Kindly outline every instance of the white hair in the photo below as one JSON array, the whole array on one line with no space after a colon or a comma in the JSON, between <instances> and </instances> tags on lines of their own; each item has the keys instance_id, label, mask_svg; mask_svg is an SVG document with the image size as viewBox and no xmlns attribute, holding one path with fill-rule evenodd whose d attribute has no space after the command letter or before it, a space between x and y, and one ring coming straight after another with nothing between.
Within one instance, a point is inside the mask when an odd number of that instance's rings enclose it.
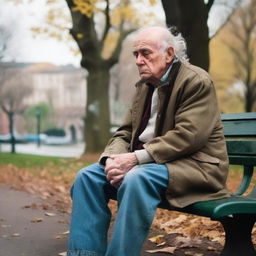
<instances>
[{"instance_id":1,"label":"white hair","mask_svg":"<svg viewBox=\"0 0 256 256\"><path fill-rule=\"evenodd\" d=\"M175 56L180 60L188 61L187 50L186 42L181 33L177 31L178 30L174 27L166 28L167 27L157 26L148 26L150 27L145 27L138 30L138 34L142 33L143 32L149 32L153 30L158 32L160 35L159 41L160 43L160 48L163 52L164 51L169 47L173 47Z\"/></svg>"}]
</instances>

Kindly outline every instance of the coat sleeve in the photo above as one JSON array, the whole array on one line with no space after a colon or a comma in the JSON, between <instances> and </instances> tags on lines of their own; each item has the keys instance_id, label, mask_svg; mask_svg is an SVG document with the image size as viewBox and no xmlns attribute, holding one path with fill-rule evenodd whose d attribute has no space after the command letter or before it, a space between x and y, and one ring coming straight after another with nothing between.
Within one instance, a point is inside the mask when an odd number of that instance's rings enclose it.
<instances>
[{"instance_id":1,"label":"coat sleeve","mask_svg":"<svg viewBox=\"0 0 256 256\"><path fill-rule=\"evenodd\" d=\"M112 154L114 154L127 153L129 150L131 138L132 130L131 114L131 110L129 110L126 115L123 124L118 129L108 143L100 157L100 162L103 157L107 157Z\"/></svg>"},{"instance_id":2,"label":"coat sleeve","mask_svg":"<svg viewBox=\"0 0 256 256\"><path fill-rule=\"evenodd\" d=\"M177 97L177 109L175 115L175 123L174 128L163 135L155 138L143 146L150 154L158 164L169 162L189 155L201 149L207 142L211 134L218 119L219 114L215 92L215 90L211 80L207 78L196 78L181 87ZM168 108L166 113L168 114Z\"/></svg>"}]
</instances>

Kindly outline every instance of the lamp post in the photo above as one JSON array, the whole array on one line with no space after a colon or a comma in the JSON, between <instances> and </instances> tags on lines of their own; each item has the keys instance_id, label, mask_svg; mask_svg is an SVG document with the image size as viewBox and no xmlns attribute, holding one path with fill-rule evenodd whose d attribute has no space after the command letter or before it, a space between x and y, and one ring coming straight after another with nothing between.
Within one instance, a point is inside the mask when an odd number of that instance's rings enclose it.
<instances>
[{"instance_id":1,"label":"lamp post","mask_svg":"<svg viewBox=\"0 0 256 256\"><path fill-rule=\"evenodd\" d=\"M40 125L41 117L41 113L40 109L36 109L36 119L37 135L37 147L40 147L41 143L40 138Z\"/></svg>"}]
</instances>

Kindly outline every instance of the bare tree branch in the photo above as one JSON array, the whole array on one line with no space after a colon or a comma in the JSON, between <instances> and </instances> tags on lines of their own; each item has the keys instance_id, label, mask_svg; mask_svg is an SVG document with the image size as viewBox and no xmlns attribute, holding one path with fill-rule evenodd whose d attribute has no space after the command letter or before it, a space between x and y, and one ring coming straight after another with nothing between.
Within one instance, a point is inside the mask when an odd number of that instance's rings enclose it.
<instances>
[{"instance_id":1,"label":"bare tree branch","mask_svg":"<svg viewBox=\"0 0 256 256\"><path fill-rule=\"evenodd\" d=\"M106 0L106 8L104 12L105 16L105 27L101 41L101 52L103 48L104 47L104 43L108 34L109 30L111 26L110 21L110 15L109 0Z\"/></svg>"}]
</instances>

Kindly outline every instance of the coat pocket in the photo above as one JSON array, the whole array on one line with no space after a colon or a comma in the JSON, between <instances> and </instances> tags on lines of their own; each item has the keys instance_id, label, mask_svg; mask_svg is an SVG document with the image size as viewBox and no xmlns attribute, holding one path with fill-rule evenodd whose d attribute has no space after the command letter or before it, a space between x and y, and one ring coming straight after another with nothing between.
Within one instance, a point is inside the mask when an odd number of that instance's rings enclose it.
<instances>
[{"instance_id":1,"label":"coat pocket","mask_svg":"<svg viewBox=\"0 0 256 256\"><path fill-rule=\"evenodd\" d=\"M200 151L199 151L195 153L190 156L192 159L202 162L213 164L218 164L220 163L220 159L219 159L215 157L213 157L207 154Z\"/></svg>"}]
</instances>

